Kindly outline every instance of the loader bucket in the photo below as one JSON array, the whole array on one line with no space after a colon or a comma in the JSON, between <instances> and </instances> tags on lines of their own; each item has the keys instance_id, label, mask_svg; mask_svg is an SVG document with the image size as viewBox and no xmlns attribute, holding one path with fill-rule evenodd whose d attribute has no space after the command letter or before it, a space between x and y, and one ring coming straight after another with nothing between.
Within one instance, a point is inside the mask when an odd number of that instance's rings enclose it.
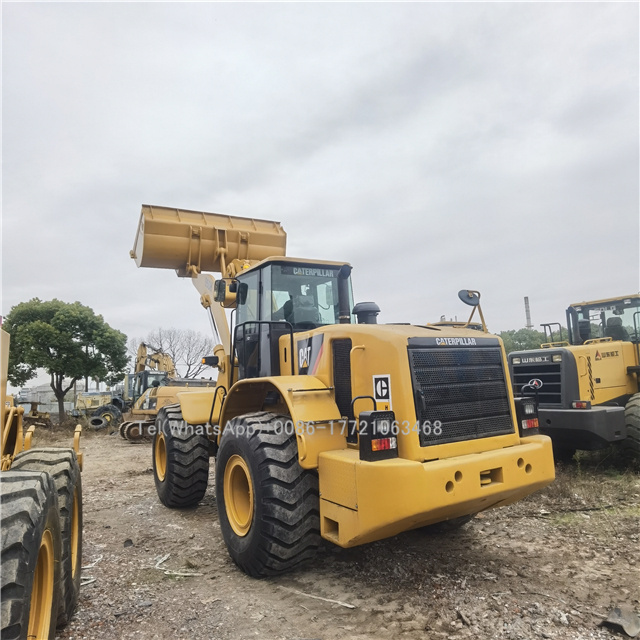
<instances>
[{"instance_id":1,"label":"loader bucket","mask_svg":"<svg viewBox=\"0 0 640 640\"><path fill-rule=\"evenodd\" d=\"M139 267L175 269L179 276L191 276L195 272L209 272L224 273L227 265L236 259L252 261L259 261L272 256L284 256L286 252L286 234L279 222L154 206L143 205L134 247L130 254Z\"/></svg>"}]
</instances>

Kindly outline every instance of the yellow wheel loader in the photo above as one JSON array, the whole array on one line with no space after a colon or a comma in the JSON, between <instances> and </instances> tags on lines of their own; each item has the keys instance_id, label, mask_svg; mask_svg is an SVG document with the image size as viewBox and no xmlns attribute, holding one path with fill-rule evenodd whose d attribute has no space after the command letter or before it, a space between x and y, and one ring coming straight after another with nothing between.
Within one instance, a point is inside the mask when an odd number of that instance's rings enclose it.
<instances>
[{"instance_id":1,"label":"yellow wheel loader","mask_svg":"<svg viewBox=\"0 0 640 640\"><path fill-rule=\"evenodd\" d=\"M347 548L445 521L458 526L480 511L514 502L553 481L554 469L550 439L537 433L536 404L532 398L513 398L502 341L486 331L477 292L462 291L462 299L480 313L483 331L462 327L377 324L378 306L368 301L354 306L349 263L286 257L286 234L278 222L144 205L131 255L139 267L175 269L178 276L191 278L212 318L219 342L206 361L219 370L216 389L177 393L178 402L159 411L152 448L155 482L160 501L170 508L195 506L206 493L210 459L215 457L215 491L222 534L231 557L245 573L257 577L281 573L313 558L321 538ZM206 271L220 274L218 281Z\"/></svg>"},{"instance_id":2,"label":"yellow wheel loader","mask_svg":"<svg viewBox=\"0 0 640 640\"><path fill-rule=\"evenodd\" d=\"M77 604L80 582L82 558L82 494L81 479L82 455L79 450L81 427L76 428L73 448L31 448L34 425L23 435L23 407L15 407L6 395L9 342L9 334L1 330L1 454L0 503L2 509L0 571L2 578L1 621L1 638L9 640L54 640L57 626L64 626L72 616Z\"/></svg>"},{"instance_id":3,"label":"yellow wheel loader","mask_svg":"<svg viewBox=\"0 0 640 640\"><path fill-rule=\"evenodd\" d=\"M124 414L120 416L123 420L119 426L119 433L125 440L138 441L147 436L149 428L154 425L159 411L165 406L177 403L177 392L195 388L216 386L213 381L201 379L178 379L176 368L170 355L160 352L149 354L147 345L141 343L138 348L134 373L125 375L125 389L119 408Z\"/></svg>"},{"instance_id":4,"label":"yellow wheel loader","mask_svg":"<svg viewBox=\"0 0 640 640\"><path fill-rule=\"evenodd\" d=\"M544 385L539 392L539 409L540 430L551 437L557 459L570 459L577 450L598 450L619 442L631 456L640 456L640 399L638 378L640 370L640 294L571 304L566 311L568 337L564 340L560 323L545 324L545 333L554 326L559 326L561 340L547 342L538 350L522 351L509 353L509 364L515 393L533 377L541 380Z\"/></svg>"}]
</instances>

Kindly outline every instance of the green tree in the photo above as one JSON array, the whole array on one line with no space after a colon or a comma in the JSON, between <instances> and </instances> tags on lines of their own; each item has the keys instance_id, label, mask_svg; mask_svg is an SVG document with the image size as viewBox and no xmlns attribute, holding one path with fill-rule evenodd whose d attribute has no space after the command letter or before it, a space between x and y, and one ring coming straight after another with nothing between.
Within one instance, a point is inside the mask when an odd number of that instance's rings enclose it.
<instances>
[{"instance_id":1,"label":"green tree","mask_svg":"<svg viewBox=\"0 0 640 640\"><path fill-rule=\"evenodd\" d=\"M524 328L517 330L510 330L504 331L498 334L502 339L507 353L523 350L539 349L541 344L548 342L543 332Z\"/></svg>"},{"instance_id":2,"label":"green tree","mask_svg":"<svg viewBox=\"0 0 640 640\"><path fill-rule=\"evenodd\" d=\"M96 315L92 309L77 302L66 303L59 300L43 301L36 298L13 306L2 327L11 335L9 362L9 379L15 386L21 386L34 377L39 368L46 370L51 380L50 384L58 402L60 422L65 418L64 397L78 379L89 377L112 384L122 379L127 362L125 335L109 326L100 315Z\"/></svg>"}]
</instances>

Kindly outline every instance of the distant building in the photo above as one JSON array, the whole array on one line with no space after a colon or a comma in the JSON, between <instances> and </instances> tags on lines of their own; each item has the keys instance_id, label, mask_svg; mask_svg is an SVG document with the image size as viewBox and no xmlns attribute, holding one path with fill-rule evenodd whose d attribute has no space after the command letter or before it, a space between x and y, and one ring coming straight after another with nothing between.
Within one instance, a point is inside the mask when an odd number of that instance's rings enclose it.
<instances>
[{"instance_id":1,"label":"distant building","mask_svg":"<svg viewBox=\"0 0 640 640\"><path fill-rule=\"evenodd\" d=\"M16 403L23 403L38 402L38 411L58 414L59 409L57 400L54 393L49 384L42 384L34 387L23 387L14 398ZM73 388L66 394L64 405L65 412L71 412L75 407L75 394L84 390L84 381L77 381L75 389ZM28 412L30 407L25 407Z\"/></svg>"}]
</instances>

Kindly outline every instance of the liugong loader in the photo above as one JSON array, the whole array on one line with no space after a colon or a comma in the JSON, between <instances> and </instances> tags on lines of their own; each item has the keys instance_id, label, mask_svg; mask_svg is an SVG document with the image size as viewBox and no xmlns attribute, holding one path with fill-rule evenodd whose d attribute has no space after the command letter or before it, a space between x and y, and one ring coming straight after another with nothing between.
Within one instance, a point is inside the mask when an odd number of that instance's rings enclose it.
<instances>
[{"instance_id":1,"label":"liugong loader","mask_svg":"<svg viewBox=\"0 0 640 640\"><path fill-rule=\"evenodd\" d=\"M35 426L31 426L24 436L22 420L24 407L15 407L6 395L9 342L9 334L0 329L2 339L0 352L1 366L1 454L0 499L2 515L1 532L1 574L2 584L1 615L1 636L3 640L53 640L57 626L65 626L76 608L80 584L82 548L82 501L81 478L82 455L79 451L80 427L75 428L74 448L31 448L31 442Z\"/></svg>"},{"instance_id":2,"label":"liugong loader","mask_svg":"<svg viewBox=\"0 0 640 640\"><path fill-rule=\"evenodd\" d=\"M138 266L171 269L192 280L201 295L201 304L210 311L220 340L209 360L219 370L216 389L178 393L179 403L159 411L153 443L153 467L157 492L164 505L175 508L197 505L206 492L210 458L215 457L215 491L222 534L232 559L250 576L277 574L313 558L321 538L347 548L444 521L460 525L480 511L514 502L553 481L554 469L550 439L537 433L535 402L526 398L514 403L502 342L495 336L467 328L377 324L378 307L373 303L353 304L350 264L341 262L285 257L286 236L280 223L144 205L131 255ZM471 292L460 292L474 306L479 297ZM224 311L231 310L231 331ZM223 275L217 281L206 271Z\"/></svg>"}]
</instances>

